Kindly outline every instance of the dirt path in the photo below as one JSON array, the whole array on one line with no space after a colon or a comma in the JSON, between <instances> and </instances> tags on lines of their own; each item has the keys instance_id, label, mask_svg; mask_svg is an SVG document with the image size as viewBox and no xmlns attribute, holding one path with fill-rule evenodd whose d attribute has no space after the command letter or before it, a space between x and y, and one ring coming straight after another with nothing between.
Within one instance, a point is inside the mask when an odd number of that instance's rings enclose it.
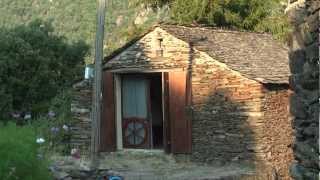
<instances>
[{"instance_id":1,"label":"dirt path","mask_svg":"<svg viewBox=\"0 0 320 180\"><path fill-rule=\"evenodd\" d=\"M104 171L105 174L122 176L126 180L211 180L234 179L239 179L243 176L254 174L253 170L247 166L236 164L221 167L197 164L184 160L179 162L171 156L159 151L142 151L130 150L128 151L123 151L104 155L100 157L99 167L100 171ZM84 160L75 160L71 158L64 158L60 157L55 159L56 163L55 166L59 171L68 172L61 174L65 177L59 179L91 179L89 178L82 178L80 174L85 175L84 172L89 172L89 163ZM79 169L80 173L76 173L75 169ZM76 178L74 174L77 174Z\"/></svg>"}]
</instances>

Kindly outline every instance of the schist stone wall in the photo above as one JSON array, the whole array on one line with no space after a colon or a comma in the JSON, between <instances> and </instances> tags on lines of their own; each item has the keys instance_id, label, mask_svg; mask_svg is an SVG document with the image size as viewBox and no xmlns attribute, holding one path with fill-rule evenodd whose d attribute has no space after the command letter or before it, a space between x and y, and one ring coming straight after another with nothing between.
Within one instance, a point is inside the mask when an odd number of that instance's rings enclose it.
<instances>
[{"instance_id":1,"label":"schist stone wall","mask_svg":"<svg viewBox=\"0 0 320 180\"><path fill-rule=\"evenodd\" d=\"M71 107L71 111L73 115L73 119L71 129L71 147L79 150L81 155L85 155L85 156L89 155L91 138L91 120L90 113L91 115L92 93L92 84L88 81L81 81L73 86L73 95Z\"/></svg>"},{"instance_id":2,"label":"schist stone wall","mask_svg":"<svg viewBox=\"0 0 320 180\"><path fill-rule=\"evenodd\" d=\"M289 93L287 85L264 85L253 80L248 79L209 57L204 53L196 52L194 56L194 64L192 69L193 107L194 111L192 135L193 137L193 151L192 158L196 161L212 163L249 162L255 162L257 166L257 171L262 174L268 174L274 172L283 179L289 179L289 166L293 159L292 151L290 147L292 143L292 133L288 102Z\"/></svg>"},{"instance_id":3,"label":"schist stone wall","mask_svg":"<svg viewBox=\"0 0 320 180\"><path fill-rule=\"evenodd\" d=\"M192 45L176 38L165 31L158 27L140 40L118 55L112 58L105 66L106 70L113 70L126 68L141 69L177 69L189 70L192 74L192 107L193 111L192 124L192 153L191 157L194 161L210 163L217 163L221 164L235 162L246 162L250 163L255 162L257 169L268 171L263 173L268 173L272 172L283 179L289 179L289 173L288 168L293 158L291 146L292 144L292 131L288 105L289 90L287 85L265 85L253 80L248 79L241 74L228 68L226 65L214 60L210 56L203 52L193 49Z\"/></svg>"},{"instance_id":4,"label":"schist stone wall","mask_svg":"<svg viewBox=\"0 0 320 180\"><path fill-rule=\"evenodd\" d=\"M319 171L319 147L318 143L319 135L319 16L320 2L316 0L303 0L295 1L291 0L287 10L287 12L294 27L294 31L290 45L290 66L292 75L290 85L294 91L294 93L291 98L291 112L294 117L293 124L295 139L293 148L294 152L295 161L291 168L291 174L294 179L301 180L309 179L312 180L318 179Z\"/></svg>"},{"instance_id":5,"label":"schist stone wall","mask_svg":"<svg viewBox=\"0 0 320 180\"><path fill-rule=\"evenodd\" d=\"M263 126L265 135L266 144L268 145L267 154L267 161L271 162L271 166L276 169L281 178L279 179L291 179L289 173L289 169L290 165L293 161L293 153L292 149L293 139L293 131L291 126L292 122L292 118L289 114L289 97L291 92L286 89L282 89L283 87L272 86L270 87L266 86L266 90L267 92L264 99L264 104L262 110L265 112L264 115L265 122Z\"/></svg>"}]
</instances>

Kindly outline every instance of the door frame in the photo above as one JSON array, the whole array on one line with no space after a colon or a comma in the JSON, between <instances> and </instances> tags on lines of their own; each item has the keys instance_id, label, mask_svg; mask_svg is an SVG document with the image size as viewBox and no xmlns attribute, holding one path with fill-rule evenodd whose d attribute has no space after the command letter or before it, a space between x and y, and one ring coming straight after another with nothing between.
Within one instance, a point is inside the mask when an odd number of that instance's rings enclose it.
<instances>
[{"instance_id":1,"label":"door frame","mask_svg":"<svg viewBox=\"0 0 320 180\"><path fill-rule=\"evenodd\" d=\"M145 133L146 137L146 139L144 140L142 145L137 145L138 146L133 145L125 144L129 142L126 142L126 140L122 139L123 143L124 148L127 149L147 149L151 148L152 150L152 122L151 109L150 86L150 82L146 75L145 74L137 73L132 73L132 77L136 77L135 78L144 80L145 84L145 93L144 95L146 99L146 116L145 118L131 117L123 117L123 111L121 111L122 113L122 121L121 119L122 124L121 126L123 131L124 123L124 121L138 121L142 122L146 125L146 129L147 128ZM123 81L121 84L121 96L123 93ZM131 74L126 74L121 77L125 77L125 78L129 76L131 77ZM123 97L121 103L122 104L123 102ZM141 146L138 148L136 147L139 146ZM121 108L123 108L122 105ZM122 136L124 135L123 133Z\"/></svg>"},{"instance_id":2,"label":"door frame","mask_svg":"<svg viewBox=\"0 0 320 180\"><path fill-rule=\"evenodd\" d=\"M124 150L122 132L122 94L121 89L122 87L121 76L125 74L138 74L145 75L153 73L161 73L162 85L162 110L163 114L162 118L163 126L163 147L161 150L167 153L171 153L171 132L170 134L171 129L170 124L171 124L169 116L169 107L168 84L168 72L177 72L186 71L186 68L163 69L154 70L136 69L126 69L122 69L109 71L114 74L114 80L115 110L116 132L116 150ZM146 150L152 150L151 148Z\"/></svg>"},{"instance_id":3,"label":"door frame","mask_svg":"<svg viewBox=\"0 0 320 180\"><path fill-rule=\"evenodd\" d=\"M118 72L114 73L114 79L115 87L114 85L115 91L115 111L116 131L116 149L119 150L124 150L123 138L122 121L123 117L122 116L122 79L122 75L135 74L147 75L153 73L161 73L162 85L161 89L162 95L161 93L162 99L162 110L163 114L162 118L163 128L163 138L164 140L163 145L163 149L161 150L165 150L166 146L165 145L167 138L165 132L169 131L165 129L165 125L170 123L164 121L168 121L168 118L164 118L167 116L167 112L165 111L166 105L167 104L165 95L164 90L164 72L162 71L150 71L144 72L146 71L142 72ZM150 151L151 149L152 151L152 145L151 147ZM149 136L152 138L152 135Z\"/></svg>"},{"instance_id":4,"label":"door frame","mask_svg":"<svg viewBox=\"0 0 320 180\"><path fill-rule=\"evenodd\" d=\"M125 149L123 148L122 125L122 97L121 86L122 82L121 78L121 74L115 73L114 72L115 82L115 108L116 130L116 146L117 150L121 150Z\"/></svg>"}]
</instances>

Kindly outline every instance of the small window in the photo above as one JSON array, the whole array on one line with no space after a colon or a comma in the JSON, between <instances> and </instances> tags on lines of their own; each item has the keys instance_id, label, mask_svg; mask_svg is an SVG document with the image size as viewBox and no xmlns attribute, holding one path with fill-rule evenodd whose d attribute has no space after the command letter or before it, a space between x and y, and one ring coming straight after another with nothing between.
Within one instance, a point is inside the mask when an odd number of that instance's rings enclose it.
<instances>
[{"instance_id":1,"label":"small window","mask_svg":"<svg viewBox=\"0 0 320 180\"><path fill-rule=\"evenodd\" d=\"M159 38L158 41L158 48L161 49L163 48L163 38Z\"/></svg>"},{"instance_id":2,"label":"small window","mask_svg":"<svg viewBox=\"0 0 320 180\"><path fill-rule=\"evenodd\" d=\"M156 48L156 53L157 57L163 57L163 38L159 38L158 40L157 38L158 42L157 49Z\"/></svg>"}]
</instances>

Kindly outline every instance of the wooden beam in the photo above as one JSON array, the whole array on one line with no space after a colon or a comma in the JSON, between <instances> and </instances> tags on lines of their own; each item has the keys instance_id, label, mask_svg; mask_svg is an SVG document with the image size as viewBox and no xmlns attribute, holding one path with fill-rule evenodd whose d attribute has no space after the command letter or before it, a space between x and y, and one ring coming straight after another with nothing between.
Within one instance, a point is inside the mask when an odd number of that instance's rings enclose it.
<instances>
[{"instance_id":1,"label":"wooden beam","mask_svg":"<svg viewBox=\"0 0 320 180\"><path fill-rule=\"evenodd\" d=\"M116 123L117 145L117 150L123 150L122 130L122 110L121 105L122 107L121 101L122 103L121 96L121 78L119 74L115 74L115 86L116 104Z\"/></svg>"},{"instance_id":2,"label":"wooden beam","mask_svg":"<svg viewBox=\"0 0 320 180\"><path fill-rule=\"evenodd\" d=\"M168 72L180 72L184 71L184 68L180 68L164 69L152 69L136 68L121 68L119 69L109 70L105 70L107 71L115 73L120 73L118 74L125 73L155 73L159 72L157 73Z\"/></svg>"},{"instance_id":3,"label":"wooden beam","mask_svg":"<svg viewBox=\"0 0 320 180\"><path fill-rule=\"evenodd\" d=\"M103 56L104 28L105 18L106 0L97 0L98 5L97 6L97 25L96 30L95 53L95 72L93 88L93 92L92 113L92 126L91 149L91 155L93 168L96 168L97 164L99 148L100 136L99 138L100 130L101 114L102 80L102 64Z\"/></svg>"}]
</instances>

